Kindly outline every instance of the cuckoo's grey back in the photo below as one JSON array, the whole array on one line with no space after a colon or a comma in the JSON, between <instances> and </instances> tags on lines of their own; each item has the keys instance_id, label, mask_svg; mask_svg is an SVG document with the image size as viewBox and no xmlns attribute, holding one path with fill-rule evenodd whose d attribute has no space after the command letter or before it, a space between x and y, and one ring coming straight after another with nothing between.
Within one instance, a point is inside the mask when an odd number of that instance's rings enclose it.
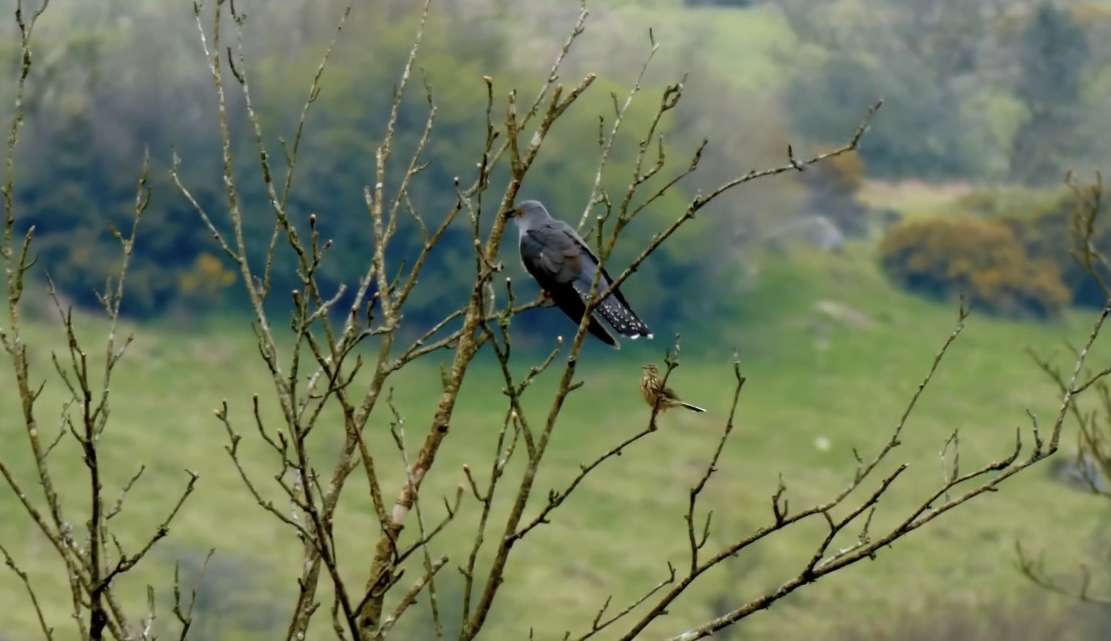
<instances>
[{"instance_id":1,"label":"cuckoo's grey back","mask_svg":"<svg viewBox=\"0 0 1111 641\"><path fill-rule=\"evenodd\" d=\"M541 202L530 200L519 203L514 212L514 219L519 232L519 247L522 261L526 269L552 298L557 307L578 324L585 312L592 282L599 267L597 258L586 243L570 225L551 216ZM618 288L613 288L596 308L588 326L590 333L609 345L618 346L616 339L598 322L595 314L604 319L618 334L636 339L642 336L652 338L650 330L637 316ZM614 280L603 270L598 292L608 289Z\"/></svg>"}]
</instances>

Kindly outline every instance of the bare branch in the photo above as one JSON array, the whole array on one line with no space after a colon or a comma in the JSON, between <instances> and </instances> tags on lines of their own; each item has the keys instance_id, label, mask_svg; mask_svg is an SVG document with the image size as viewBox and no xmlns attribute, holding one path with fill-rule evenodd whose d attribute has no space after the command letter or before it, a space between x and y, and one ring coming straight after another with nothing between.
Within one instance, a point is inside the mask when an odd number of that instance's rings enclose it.
<instances>
[{"instance_id":1,"label":"bare branch","mask_svg":"<svg viewBox=\"0 0 1111 641\"><path fill-rule=\"evenodd\" d=\"M189 632L193 623L193 613L196 603L199 586L207 572L209 563L215 552L214 548L210 549L203 561L196 585L190 589L188 603L183 599L180 576L180 565L175 563L173 587L173 599L174 603L172 611L182 627L178 638L179 641L186 641Z\"/></svg>"},{"instance_id":2,"label":"bare branch","mask_svg":"<svg viewBox=\"0 0 1111 641\"><path fill-rule=\"evenodd\" d=\"M668 576L652 587L647 592L620 611L615 613L607 618L603 618L612 598L608 597L592 621L590 630L575 638L575 641L584 641L603 631L610 626L620 620L649 599L661 589L674 582L676 577L676 569L668 562Z\"/></svg>"},{"instance_id":3,"label":"bare branch","mask_svg":"<svg viewBox=\"0 0 1111 641\"><path fill-rule=\"evenodd\" d=\"M4 558L5 563L8 567L22 582L34 609L39 625L44 637L49 641L54 641L53 628L47 624L44 616L37 596L31 584L27 573L18 566L5 547L0 544L0 553Z\"/></svg>"}]
</instances>

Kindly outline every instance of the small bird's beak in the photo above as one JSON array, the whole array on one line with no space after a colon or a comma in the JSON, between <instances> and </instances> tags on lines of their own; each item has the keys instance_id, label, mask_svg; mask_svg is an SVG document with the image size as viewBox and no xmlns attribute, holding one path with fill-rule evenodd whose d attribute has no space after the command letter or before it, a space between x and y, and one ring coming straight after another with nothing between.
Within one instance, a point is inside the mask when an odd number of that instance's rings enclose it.
<instances>
[{"instance_id":1,"label":"small bird's beak","mask_svg":"<svg viewBox=\"0 0 1111 641\"><path fill-rule=\"evenodd\" d=\"M520 217L521 213L520 209L516 207L515 207L511 210L510 215L511 217L516 218Z\"/></svg>"}]
</instances>

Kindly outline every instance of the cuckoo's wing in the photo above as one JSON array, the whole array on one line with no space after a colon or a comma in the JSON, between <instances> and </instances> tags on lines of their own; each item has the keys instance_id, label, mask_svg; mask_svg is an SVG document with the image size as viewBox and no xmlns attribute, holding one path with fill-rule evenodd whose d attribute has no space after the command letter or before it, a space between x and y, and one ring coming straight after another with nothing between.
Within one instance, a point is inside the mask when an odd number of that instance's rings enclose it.
<instances>
[{"instance_id":1,"label":"cuckoo's wing","mask_svg":"<svg viewBox=\"0 0 1111 641\"><path fill-rule=\"evenodd\" d=\"M580 279L584 264L590 261L565 234L548 226L528 230L520 239L520 250L522 261L526 269L549 294L556 306L577 324L581 321L586 309L583 299L574 285ZM588 324L588 331L601 341L615 348L619 347L615 338L592 315Z\"/></svg>"},{"instance_id":2,"label":"cuckoo's wing","mask_svg":"<svg viewBox=\"0 0 1111 641\"><path fill-rule=\"evenodd\" d=\"M615 331L634 340L642 336L652 339L653 335L645 323L641 321L621 292L619 288L614 288L598 306L597 310ZM555 226L572 241L583 256L583 266L575 283L576 290L584 300L588 297L598 262L596 257L585 242L572 227L561 221L555 221ZM603 268L599 291L605 290L614 281Z\"/></svg>"}]
</instances>

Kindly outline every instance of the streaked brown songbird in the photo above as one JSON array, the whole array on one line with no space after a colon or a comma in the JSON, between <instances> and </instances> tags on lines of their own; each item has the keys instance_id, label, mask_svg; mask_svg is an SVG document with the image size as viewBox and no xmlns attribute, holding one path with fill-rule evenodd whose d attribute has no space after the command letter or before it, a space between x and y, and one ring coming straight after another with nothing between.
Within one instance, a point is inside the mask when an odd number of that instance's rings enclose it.
<instances>
[{"instance_id":1,"label":"streaked brown songbird","mask_svg":"<svg viewBox=\"0 0 1111 641\"><path fill-rule=\"evenodd\" d=\"M681 400L671 388L664 386L662 378L656 365L652 363L642 366L643 374L641 381L641 390L644 398L648 405L655 408L658 400L660 412L678 406L700 413L706 412L704 408L695 405Z\"/></svg>"}]
</instances>

